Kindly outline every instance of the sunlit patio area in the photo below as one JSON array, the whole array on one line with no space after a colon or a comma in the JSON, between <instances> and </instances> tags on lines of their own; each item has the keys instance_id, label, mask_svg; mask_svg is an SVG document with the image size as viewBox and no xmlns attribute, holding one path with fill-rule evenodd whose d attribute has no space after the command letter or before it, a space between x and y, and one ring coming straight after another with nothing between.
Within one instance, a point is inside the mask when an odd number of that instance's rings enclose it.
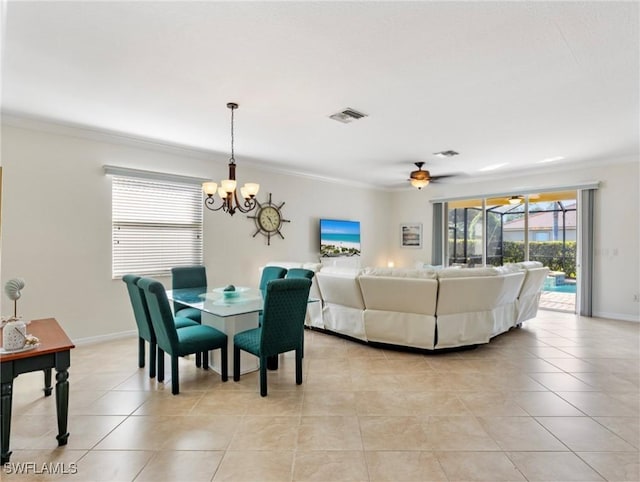
<instances>
[{"instance_id":1,"label":"sunlit patio area","mask_svg":"<svg viewBox=\"0 0 640 482\"><path fill-rule=\"evenodd\" d=\"M567 293L551 291L542 291L539 306L540 309L559 311L574 313L575 311L576 297L576 293Z\"/></svg>"}]
</instances>

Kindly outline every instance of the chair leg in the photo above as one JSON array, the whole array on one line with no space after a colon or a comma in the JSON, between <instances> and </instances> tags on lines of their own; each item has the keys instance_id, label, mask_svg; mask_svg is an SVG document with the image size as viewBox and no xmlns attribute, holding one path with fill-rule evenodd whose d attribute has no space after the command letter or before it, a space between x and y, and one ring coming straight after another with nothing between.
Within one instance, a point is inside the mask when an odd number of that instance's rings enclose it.
<instances>
[{"instance_id":1,"label":"chair leg","mask_svg":"<svg viewBox=\"0 0 640 482\"><path fill-rule=\"evenodd\" d=\"M172 382L171 380L172 388L172 394L176 396L179 392L179 382L178 367L178 363L179 357L175 356L171 356L171 364Z\"/></svg>"},{"instance_id":2,"label":"chair leg","mask_svg":"<svg viewBox=\"0 0 640 482\"><path fill-rule=\"evenodd\" d=\"M195 361L196 367L201 367L201 354L202 353L198 352L196 353L195 354Z\"/></svg>"},{"instance_id":3,"label":"chair leg","mask_svg":"<svg viewBox=\"0 0 640 482\"><path fill-rule=\"evenodd\" d=\"M301 386L302 382L302 360L303 352L302 348L295 350L296 366L296 384Z\"/></svg>"},{"instance_id":4,"label":"chair leg","mask_svg":"<svg viewBox=\"0 0 640 482\"><path fill-rule=\"evenodd\" d=\"M267 396L267 358L262 356L260 358L260 369L259 367L260 375L260 393L262 397Z\"/></svg>"},{"instance_id":5,"label":"chair leg","mask_svg":"<svg viewBox=\"0 0 640 482\"><path fill-rule=\"evenodd\" d=\"M139 342L138 351L139 358L138 363L139 368L144 368L145 364L145 340L141 337L139 337L138 342Z\"/></svg>"},{"instance_id":6,"label":"chair leg","mask_svg":"<svg viewBox=\"0 0 640 482\"><path fill-rule=\"evenodd\" d=\"M279 357L278 355L275 355L267 357L267 369L270 370L278 370L279 364Z\"/></svg>"},{"instance_id":7,"label":"chair leg","mask_svg":"<svg viewBox=\"0 0 640 482\"><path fill-rule=\"evenodd\" d=\"M164 352L162 349L158 348L157 352L158 360L157 364L158 368L157 379L160 383L164 381Z\"/></svg>"},{"instance_id":8,"label":"chair leg","mask_svg":"<svg viewBox=\"0 0 640 482\"><path fill-rule=\"evenodd\" d=\"M234 345L233 357L234 361L233 376L233 380L237 382L238 381L240 380L240 348ZM226 347L222 349L226 350ZM223 357L224 361L225 357Z\"/></svg>"},{"instance_id":9,"label":"chair leg","mask_svg":"<svg viewBox=\"0 0 640 482\"><path fill-rule=\"evenodd\" d=\"M221 377L223 382L226 382L228 379L228 357L227 342L221 348ZM238 370L239 368L239 360L238 361ZM238 378L239 376L239 370L238 372ZM239 355L238 358L239 359Z\"/></svg>"},{"instance_id":10,"label":"chair leg","mask_svg":"<svg viewBox=\"0 0 640 482\"><path fill-rule=\"evenodd\" d=\"M150 362L149 371L149 378L156 378L157 356L157 343L150 343L149 354L149 364Z\"/></svg>"},{"instance_id":11,"label":"chair leg","mask_svg":"<svg viewBox=\"0 0 640 482\"><path fill-rule=\"evenodd\" d=\"M208 370L209 368L209 362L208 364L209 359L208 352L202 352L202 367L204 370Z\"/></svg>"}]
</instances>

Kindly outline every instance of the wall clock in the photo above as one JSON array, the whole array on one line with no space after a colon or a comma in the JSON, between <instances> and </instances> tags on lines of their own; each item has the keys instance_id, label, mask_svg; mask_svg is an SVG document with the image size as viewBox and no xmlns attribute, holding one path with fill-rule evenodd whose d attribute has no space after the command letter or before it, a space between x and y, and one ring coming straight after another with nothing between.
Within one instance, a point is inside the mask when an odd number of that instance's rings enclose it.
<instances>
[{"instance_id":1,"label":"wall clock","mask_svg":"<svg viewBox=\"0 0 640 482\"><path fill-rule=\"evenodd\" d=\"M284 219L281 210L285 203L283 202L278 205L272 204L272 194L269 193L268 201L262 205L258 200L256 214L252 216L246 216L254 220L257 229L253 236L254 238L260 233L267 237L267 243L269 246L271 237L277 235L284 239L281 230L283 223L287 223L291 220Z\"/></svg>"}]
</instances>

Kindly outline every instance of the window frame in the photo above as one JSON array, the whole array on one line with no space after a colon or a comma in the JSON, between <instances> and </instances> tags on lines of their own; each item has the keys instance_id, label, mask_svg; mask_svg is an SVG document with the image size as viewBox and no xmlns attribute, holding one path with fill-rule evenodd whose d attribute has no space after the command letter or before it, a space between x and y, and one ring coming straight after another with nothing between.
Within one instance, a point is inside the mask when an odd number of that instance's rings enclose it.
<instances>
[{"instance_id":1,"label":"window frame","mask_svg":"<svg viewBox=\"0 0 640 482\"><path fill-rule=\"evenodd\" d=\"M204 256L203 235L204 231L203 198L201 187L202 179L160 173L105 166L105 171L111 178L111 242L112 246L111 259L111 279L120 279L124 274L131 273L147 276L168 276L172 267L196 265L202 265ZM130 241L126 249L118 249L126 240Z\"/></svg>"}]
</instances>

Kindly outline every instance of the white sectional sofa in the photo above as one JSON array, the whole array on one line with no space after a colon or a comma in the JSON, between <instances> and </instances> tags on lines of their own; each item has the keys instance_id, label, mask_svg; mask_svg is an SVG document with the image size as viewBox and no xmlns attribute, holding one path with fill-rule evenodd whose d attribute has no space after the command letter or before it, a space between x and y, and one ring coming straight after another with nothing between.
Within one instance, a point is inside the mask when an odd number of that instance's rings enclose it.
<instances>
[{"instance_id":1,"label":"white sectional sofa","mask_svg":"<svg viewBox=\"0 0 640 482\"><path fill-rule=\"evenodd\" d=\"M531 262L496 268L448 268L441 271L373 268L361 269L324 268L315 274L323 304L321 320L315 319L312 326L367 342L374 342L432 350L481 344L523 322L536 316L540 292L548 270L539 263Z\"/></svg>"},{"instance_id":2,"label":"white sectional sofa","mask_svg":"<svg viewBox=\"0 0 640 482\"><path fill-rule=\"evenodd\" d=\"M470 268L466 269L446 269L438 273L438 299L436 313L437 340L436 348L446 348L487 343L491 337L509 330L516 324L516 300L520 291L525 275L524 271L511 272L495 268Z\"/></svg>"},{"instance_id":3,"label":"white sectional sofa","mask_svg":"<svg viewBox=\"0 0 640 482\"><path fill-rule=\"evenodd\" d=\"M433 349L435 344L436 310L438 283L435 272L412 270L393 270L376 269L365 271L358 279L364 302L364 309L362 316L367 340L413 347ZM323 277L323 287L331 286L331 281Z\"/></svg>"}]
</instances>

